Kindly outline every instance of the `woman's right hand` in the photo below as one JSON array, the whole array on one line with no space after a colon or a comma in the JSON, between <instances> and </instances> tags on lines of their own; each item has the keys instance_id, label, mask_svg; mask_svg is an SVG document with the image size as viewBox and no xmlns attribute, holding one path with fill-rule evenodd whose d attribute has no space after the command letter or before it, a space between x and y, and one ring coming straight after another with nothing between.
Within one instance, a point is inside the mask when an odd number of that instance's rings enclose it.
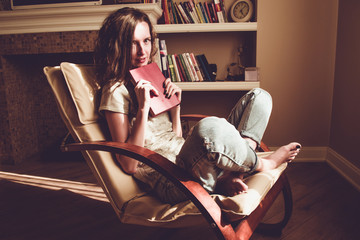
<instances>
[{"instance_id":1,"label":"woman's right hand","mask_svg":"<svg viewBox=\"0 0 360 240\"><path fill-rule=\"evenodd\" d=\"M151 94L155 94L153 95L157 96L159 95L158 91L154 88L150 82L145 80L141 80L136 84L135 88L135 92L137 97L137 99L139 106L139 110L144 110L148 111L150 108L150 100Z\"/></svg>"}]
</instances>

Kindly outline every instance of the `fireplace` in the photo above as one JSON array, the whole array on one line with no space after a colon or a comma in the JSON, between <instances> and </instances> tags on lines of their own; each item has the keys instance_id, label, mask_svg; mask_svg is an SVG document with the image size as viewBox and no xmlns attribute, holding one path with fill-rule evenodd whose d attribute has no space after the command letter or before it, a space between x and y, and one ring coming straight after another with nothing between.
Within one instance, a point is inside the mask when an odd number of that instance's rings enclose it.
<instances>
[{"instance_id":1,"label":"fireplace","mask_svg":"<svg viewBox=\"0 0 360 240\"><path fill-rule=\"evenodd\" d=\"M98 29L105 16L115 9L130 5L115 5L111 6L104 6L82 7L51 10L38 10L0 11L0 19L1 23L0 30L0 112L0 163L16 164L33 157L56 158L59 153L58 147L62 139L66 135L67 131L58 112L54 98L43 71L44 66L54 66L66 61L77 63L92 63L94 45ZM155 20L162 14L160 8L153 4L135 4L134 6L149 12L149 8L155 9L155 16L149 17Z\"/></svg>"}]
</instances>

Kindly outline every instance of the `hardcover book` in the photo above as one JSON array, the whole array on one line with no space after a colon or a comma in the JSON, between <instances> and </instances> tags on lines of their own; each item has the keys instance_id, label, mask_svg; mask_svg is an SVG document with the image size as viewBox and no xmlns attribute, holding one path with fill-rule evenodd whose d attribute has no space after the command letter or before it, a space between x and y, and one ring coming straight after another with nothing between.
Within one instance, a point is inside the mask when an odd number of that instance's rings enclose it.
<instances>
[{"instance_id":1,"label":"hardcover book","mask_svg":"<svg viewBox=\"0 0 360 240\"><path fill-rule=\"evenodd\" d=\"M163 84L166 79L159 68L156 63L152 63L145 66L130 70L130 74L132 75L134 85L141 80L146 80L150 82L158 92L160 96L156 96L151 93L150 108L150 112L151 116L155 116L167 111L172 108L180 104L180 102L176 95L172 96L171 98L167 98L164 92L164 88Z\"/></svg>"}]
</instances>

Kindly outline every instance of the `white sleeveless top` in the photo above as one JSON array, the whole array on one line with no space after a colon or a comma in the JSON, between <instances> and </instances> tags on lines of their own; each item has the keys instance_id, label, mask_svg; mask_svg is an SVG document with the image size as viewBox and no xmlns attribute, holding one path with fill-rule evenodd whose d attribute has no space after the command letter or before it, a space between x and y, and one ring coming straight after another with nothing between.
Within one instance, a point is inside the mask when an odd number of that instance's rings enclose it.
<instances>
[{"instance_id":1,"label":"white sleeveless top","mask_svg":"<svg viewBox=\"0 0 360 240\"><path fill-rule=\"evenodd\" d=\"M166 112L154 117L149 117L145 135L145 147L160 154L174 163L177 155L179 152L184 142L183 138L176 135L172 130L172 124L168 112ZM129 116L130 126L132 128L135 118L136 111L128 90L124 84L117 82L112 84L108 84L103 87L99 110L101 114L104 110L126 114ZM134 177L150 186L152 188L155 186L159 178L160 174L146 165L141 163L140 163Z\"/></svg>"}]
</instances>

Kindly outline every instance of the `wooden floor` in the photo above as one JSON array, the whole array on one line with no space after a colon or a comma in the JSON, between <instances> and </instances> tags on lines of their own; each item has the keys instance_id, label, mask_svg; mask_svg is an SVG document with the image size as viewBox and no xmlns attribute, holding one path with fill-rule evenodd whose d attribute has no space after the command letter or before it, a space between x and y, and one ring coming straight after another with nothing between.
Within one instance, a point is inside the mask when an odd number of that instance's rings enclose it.
<instances>
[{"instance_id":1,"label":"wooden floor","mask_svg":"<svg viewBox=\"0 0 360 240\"><path fill-rule=\"evenodd\" d=\"M121 224L94 179L84 161L59 159L55 160L33 160L18 166L2 165L0 171L0 239L5 240L34 239L38 240L67 239L102 239L106 240L119 239L166 239L173 240L188 239L215 239L212 233L207 227L188 229L161 229ZM292 163L288 169L288 175L292 187L294 203L293 215L281 236L272 237L255 234L251 239L255 240L263 239L320 240L318 239L335 240L343 239L345 240L360 239L360 193L356 190L332 169L324 163ZM270 222L279 218L282 213L282 201L280 197L266 216L266 221Z\"/></svg>"}]
</instances>

